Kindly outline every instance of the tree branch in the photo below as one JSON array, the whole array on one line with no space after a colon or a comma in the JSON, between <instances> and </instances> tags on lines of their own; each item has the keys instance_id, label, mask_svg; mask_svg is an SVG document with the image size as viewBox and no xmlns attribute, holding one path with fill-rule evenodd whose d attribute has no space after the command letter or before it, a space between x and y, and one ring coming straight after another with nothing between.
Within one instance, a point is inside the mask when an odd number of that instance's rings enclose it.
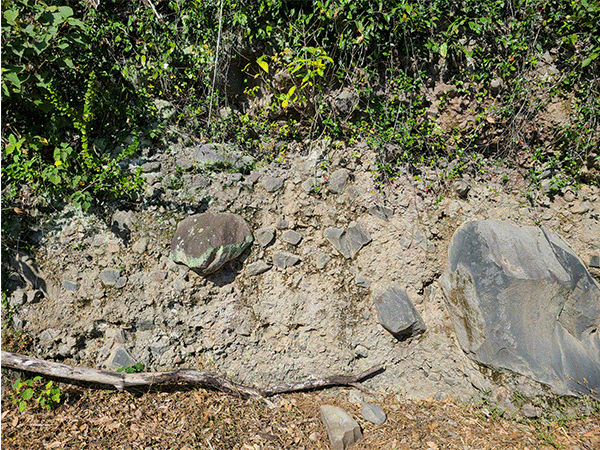
<instances>
[{"instance_id":1,"label":"tree branch","mask_svg":"<svg viewBox=\"0 0 600 450\"><path fill-rule=\"evenodd\" d=\"M269 387L265 389L258 389L238 384L212 373L188 369L182 369L169 372L143 373L119 373L96 369L69 365L2 351L1 356L1 365L5 367L42 374L47 376L108 386L112 386L120 391L131 387L181 384L196 385L201 387L219 391L242 398L261 397L268 397L283 393L317 389L333 386L353 386L369 393L376 393L359 382L385 369L380 365L375 366L357 375L335 375L321 379L304 381Z\"/></svg>"}]
</instances>

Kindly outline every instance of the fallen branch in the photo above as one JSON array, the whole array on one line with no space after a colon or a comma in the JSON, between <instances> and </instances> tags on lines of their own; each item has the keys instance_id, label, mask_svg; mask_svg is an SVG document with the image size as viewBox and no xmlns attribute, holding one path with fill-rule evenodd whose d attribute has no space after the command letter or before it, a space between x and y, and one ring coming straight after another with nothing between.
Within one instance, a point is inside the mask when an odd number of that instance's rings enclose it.
<instances>
[{"instance_id":1,"label":"fallen branch","mask_svg":"<svg viewBox=\"0 0 600 450\"><path fill-rule=\"evenodd\" d=\"M73 366L44 360L14 353L1 351L1 366L45 375L62 379L80 381L114 387L120 391L131 387L181 384L196 385L201 387L220 391L243 398L258 397L268 397L283 393L317 389L333 386L352 386L370 393L374 393L359 382L383 370L383 366L377 365L355 376L351 375L335 375L322 379L299 382L270 387L265 389L257 389L238 384L212 373L188 369L182 369L169 372L143 373L119 373L90 368Z\"/></svg>"}]
</instances>

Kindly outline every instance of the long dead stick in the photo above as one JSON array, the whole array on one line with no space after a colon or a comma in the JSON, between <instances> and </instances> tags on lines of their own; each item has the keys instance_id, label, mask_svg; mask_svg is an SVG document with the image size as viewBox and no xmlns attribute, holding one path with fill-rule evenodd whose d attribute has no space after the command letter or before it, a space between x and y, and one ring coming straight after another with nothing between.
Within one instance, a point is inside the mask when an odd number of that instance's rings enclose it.
<instances>
[{"instance_id":1,"label":"long dead stick","mask_svg":"<svg viewBox=\"0 0 600 450\"><path fill-rule=\"evenodd\" d=\"M351 375L336 375L322 379L305 381L270 387L265 389L257 389L238 384L212 373L188 369L182 369L170 372L142 373L119 373L96 369L69 365L2 351L1 356L1 362L2 366L68 380L73 380L112 386L121 391L127 388L139 386L167 385L180 383L194 385L220 391L243 398L256 397L268 397L279 394L305 390L317 389L332 386L353 386L372 394L374 392L362 385L360 381L373 375L383 370L383 366L377 365L355 376Z\"/></svg>"}]
</instances>

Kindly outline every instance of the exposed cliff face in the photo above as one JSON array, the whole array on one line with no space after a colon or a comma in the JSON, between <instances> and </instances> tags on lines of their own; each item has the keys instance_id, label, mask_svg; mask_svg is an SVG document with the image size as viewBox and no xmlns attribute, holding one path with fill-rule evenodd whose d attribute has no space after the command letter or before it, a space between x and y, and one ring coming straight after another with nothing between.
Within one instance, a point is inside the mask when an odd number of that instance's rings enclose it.
<instances>
[{"instance_id":1,"label":"exposed cliff face","mask_svg":"<svg viewBox=\"0 0 600 450\"><path fill-rule=\"evenodd\" d=\"M539 385L517 376L492 379L460 349L438 282L447 264L450 239L460 225L470 220L493 219L524 225L540 224L562 236L597 278L600 247L600 190L588 186L550 198L539 192L534 202L523 195L526 188L520 171L495 165L447 183L443 178L446 167L420 167L418 176L408 171L380 186L367 161L375 161L374 152L365 146L349 148L318 142L306 156L292 155L245 174L208 171L196 173L176 169L190 154L177 147L149 158L154 163L145 197L139 203L112 214L109 223L77 211L65 210L45 219L39 250L33 256L47 287L40 295L41 287L25 283L12 296L14 326L33 339L33 351L42 356L113 369L135 362L142 362L150 369L202 366L255 386L322 376L327 373L355 373L377 364L385 364L386 371L368 382L373 388L418 398L451 396L465 399L504 384L532 396L542 392ZM190 214L207 211L236 213L245 219L254 234L254 243L239 258L205 277L171 261L168 250L178 223ZM388 317L383 320L375 302L391 287L402 289L425 325L416 333L390 333Z\"/></svg>"}]
</instances>

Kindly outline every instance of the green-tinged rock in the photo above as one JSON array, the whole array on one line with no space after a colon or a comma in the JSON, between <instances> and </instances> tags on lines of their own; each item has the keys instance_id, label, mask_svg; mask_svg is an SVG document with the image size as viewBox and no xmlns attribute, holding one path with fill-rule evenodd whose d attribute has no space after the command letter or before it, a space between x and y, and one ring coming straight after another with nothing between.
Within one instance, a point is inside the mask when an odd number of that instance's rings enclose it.
<instances>
[{"instance_id":1,"label":"green-tinged rock","mask_svg":"<svg viewBox=\"0 0 600 450\"><path fill-rule=\"evenodd\" d=\"M217 271L227 262L236 258L254 241L250 228L242 217L236 214L222 213L218 214L204 213L188 217L179 223L171 244L171 259L177 263L183 264L200 273L206 275Z\"/></svg>"}]
</instances>

